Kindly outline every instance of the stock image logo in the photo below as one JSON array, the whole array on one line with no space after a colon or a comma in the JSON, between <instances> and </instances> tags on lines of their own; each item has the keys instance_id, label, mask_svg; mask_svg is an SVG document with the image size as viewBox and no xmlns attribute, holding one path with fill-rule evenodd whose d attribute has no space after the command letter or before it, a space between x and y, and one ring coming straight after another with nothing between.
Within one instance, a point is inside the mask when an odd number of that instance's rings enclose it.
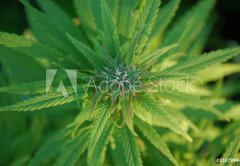
<instances>
[{"instance_id":1,"label":"stock image logo","mask_svg":"<svg viewBox=\"0 0 240 166\"><path fill-rule=\"evenodd\" d=\"M77 70L75 69L65 69L64 71L60 71L64 74L65 74L70 82L70 86L76 95L77 95ZM57 73L61 72L56 69L47 69L46 72L46 95L48 95L53 84L56 78ZM63 97L68 97L68 94L67 89L64 83L64 80L58 79L56 92L62 93Z\"/></svg>"}]
</instances>

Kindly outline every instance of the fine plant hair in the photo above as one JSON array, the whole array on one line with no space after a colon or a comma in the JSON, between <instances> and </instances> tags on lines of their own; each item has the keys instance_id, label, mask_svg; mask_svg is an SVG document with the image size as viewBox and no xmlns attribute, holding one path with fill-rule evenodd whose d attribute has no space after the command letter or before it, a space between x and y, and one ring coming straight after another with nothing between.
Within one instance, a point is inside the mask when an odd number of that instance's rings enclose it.
<instances>
[{"instance_id":1,"label":"fine plant hair","mask_svg":"<svg viewBox=\"0 0 240 166\"><path fill-rule=\"evenodd\" d=\"M223 81L224 77L240 72L240 65L229 60L240 54L240 46L202 53L214 23L213 14L216 0L199 0L191 7L182 12L178 12L181 0L170 0L163 3L159 0L72 0L78 17L72 18L52 0L37 0L38 8L34 7L28 0L20 0L25 9L29 25L28 34L19 35L0 31L0 61L4 54L3 67L9 66L8 73L9 81L1 87L0 128L6 135L0 135L0 141L14 143L15 152L0 150L0 157L5 157L0 164L39 166L45 165L66 166L87 165L91 166L108 165L128 165L132 166L151 165L214 165L218 157L227 158L239 158L240 136L240 103L231 101L227 90L235 84L225 85ZM47 94L45 72L50 69L56 69L57 74ZM75 70L77 74L77 91L75 92L68 76L65 70ZM65 97L59 90L59 84L62 80L67 94ZM222 129L217 123L219 122L229 124ZM8 149L9 145L3 145L1 149ZM15 126L16 132L11 126Z\"/></svg>"}]
</instances>

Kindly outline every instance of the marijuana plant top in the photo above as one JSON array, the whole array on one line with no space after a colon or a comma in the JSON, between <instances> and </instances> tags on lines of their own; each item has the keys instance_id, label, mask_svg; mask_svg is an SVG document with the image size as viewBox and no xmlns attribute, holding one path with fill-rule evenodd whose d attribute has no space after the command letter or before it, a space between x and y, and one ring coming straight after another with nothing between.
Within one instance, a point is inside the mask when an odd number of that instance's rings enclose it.
<instances>
[{"instance_id":1,"label":"marijuana plant top","mask_svg":"<svg viewBox=\"0 0 240 166\"><path fill-rule=\"evenodd\" d=\"M74 0L77 17L72 18L51 0L37 0L40 8L36 9L26 0L20 0L25 7L30 28L21 36L0 31L0 39L3 68L8 78L8 86L0 88L2 108L1 106L0 130L6 135L1 135L0 164L25 165L35 166L40 165L65 165L69 166L80 165L132 165L136 166L145 165L214 165L217 158L230 158L239 159L239 151L240 143L239 130L240 122L239 103L228 101L226 88L222 80L226 76L240 71L240 66L229 62L223 63L240 53L240 47L230 48L204 53L202 51L212 26L212 11L216 0L200 0L182 14L176 14L181 0L170 0L163 3L159 0ZM228 125L223 128L216 123L220 121ZM208 86L207 82L213 82L212 86ZM22 111L26 113L16 112L9 114L13 111ZM4 105L3 98L7 99ZM38 111L31 113L25 111Z\"/></svg>"}]
</instances>

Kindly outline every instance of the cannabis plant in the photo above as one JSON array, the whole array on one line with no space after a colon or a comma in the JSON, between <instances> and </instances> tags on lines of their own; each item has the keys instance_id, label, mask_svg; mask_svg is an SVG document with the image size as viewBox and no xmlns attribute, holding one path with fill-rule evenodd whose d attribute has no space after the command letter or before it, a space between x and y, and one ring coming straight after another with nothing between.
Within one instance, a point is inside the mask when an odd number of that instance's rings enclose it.
<instances>
[{"instance_id":1,"label":"cannabis plant","mask_svg":"<svg viewBox=\"0 0 240 166\"><path fill-rule=\"evenodd\" d=\"M237 84L224 87L223 77L240 71L240 65L231 63L222 63L240 54L240 47L229 48L201 54L214 21L212 11L216 0L200 0L192 7L182 12L177 11L181 0L173 0L165 1L162 5L160 0L74 0L77 17L72 18L52 1L46 0L37 0L39 7L34 7L26 0L20 0L25 7L30 28L21 36L0 31L1 59L6 76L1 75L1 80L7 80L0 89L2 106L1 111L1 141L0 164L25 165L35 166L40 165L65 165L69 166L80 165L164 165L214 165L217 158L220 162L225 158L229 158L239 162L239 149L240 143L239 130L240 122L239 103L227 100L229 88L233 86L238 89ZM32 113L25 111L38 111ZM227 123L227 127L222 126Z\"/></svg>"}]
</instances>

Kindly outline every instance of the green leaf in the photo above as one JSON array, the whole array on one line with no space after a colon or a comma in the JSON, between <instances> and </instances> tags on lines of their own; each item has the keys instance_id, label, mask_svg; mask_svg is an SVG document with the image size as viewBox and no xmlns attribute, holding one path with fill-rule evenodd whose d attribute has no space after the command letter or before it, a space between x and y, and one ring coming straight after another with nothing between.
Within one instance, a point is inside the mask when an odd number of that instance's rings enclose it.
<instances>
[{"instance_id":1,"label":"green leaf","mask_svg":"<svg viewBox=\"0 0 240 166\"><path fill-rule=\"evenodd\" d=\"M29 9L25 9L25 11L26 13L29 26L30 30L31 28L32 34L37 41L53 48L59 48L59 43L57 43L55 39L50 37L49 36L49 32L46 31L46 27L43 27L39 21L33 16L35 15L32 15L30 10Z\"/></svg>"},{"instance_id":2,"label":"green leaf","mask_svg":"<svg viewBox=\"0 0 240 166\"><path fill-rule=\"evenodd\" d=\"M0 32L0 44L5 46L6 47L12 48L19 47L27 47L31 46L33 42L23 37L24 36L19 36L15 34L6 33L2 32Z\"/></svg>"},{"instance_id":3,"label":"green leaf","mask_svg":"<svg viewBox=\"0 0 240 166\"><path fill-rule=\"evenodd\" d=\"M105 0L101 0L102 18L103 25L104 31L104 37L103 42L104 40L103 46L106 51L105 52L111 56L114 57L119 57L120 55L120 45L117 32L116 31L112 17L112 14L110 9Z\"/></svg>"},{"instance_id":4,"label":"green leaf","mask_svg":"<svg viewBox=\"0 0 240 166\"><path fill-rule=\"evenodd\" d=\"M154 27L153 32L151 36L154 36L158 34L158 35L162 35L161 34L166 28L168 26L172 19L175 15L180 3L180 0L172 0L167 3L167 4L160 8L158 16L156 20L155 26Z\"/></svg>"},{"instance_id":5,"label":"green leaf","mask_svg":"<svg viewBox=\"0 0 240 166\"><path fill-rule=\"evenodd\" d=\"M117 12L115 12L117 16L116 17L116 21L118 24L117 29L118 27L119 34L124 38L130 38L132 34L130 33L132 32L136 29L134 29L135 25L135 19L137 15L136 12L137 12L137 8L141 0L116 0L116 6L119 7L114 10Z\"/></svg>"},{"instance_id":6,"label":"green leaf","mask_svg":"<svg viewBox=\"0 0 240 166\"><path fill-rule=\"evenodd\" d=\"M213 29L213 27L216 21L216 18L211 18L207 20L207 24L205 26L202 30L197 37L195 41L193 41L193 42L189 48L187 52L188 52L188 54L193 56L194 55L198 55L202 53L200 52L203 52L205 47L207 43L208 37L212 31Z\"/></svg>"},{"instance_id":7,"label":"green leaf","mask_svg":"<svg viewBox=\"0 0 240 166\"><path fill-rule=\"evenodd\" d=\"M211 53L206 53L200 56L193 57L187 58L175 65L165 70L167 72L174 72L179 71L177 72L189 74L194 73L206 67L220 63L225 61L239 54L240 54L240 48L236 47L238 48L232 48L221 50L215 51L209 52Z\"/></svg>"},{"instance_id":8,"label":"green leaf","mask_svg":"<svg viewBox=\"0 0 240 166\"><path fill-rule=\"evenodd\" d=\"M94 0L90 0L91 2L90 1L91 5L91 10L93 14L94 20L97 26L96 25L97 29L103 30L102 14L101 3L101 1L100 0L96 1Z\"/></svg>"},{"instance_id":9,"label":"green leaf","mask_svg":"<svg viewBox=\"0 0 240 166\"><path fill-rule=\"evenodd\" d=\"M155 21L156 20L160 4L160 1L158 0L154 0L150 1L145 1L145 4L142 10L138 19L138 23L133 34L131 44L130 42L129 51L126 53L130 54L128 56L129 61L131 62L134 56L142 53L143 50L148 40L150 34L151 34Z\"/></svg>"},{"instance_id":10,"label":"green leaf","mask_svg":"<svg viewBox=\"0 0 240 166\"><path fill-rule=\"evenodd\" d=\"M137 143L133 134L127 127L123 127L123 128L119 130L121 130L120 134L122 143L122 147L124 152L124 154L126 158L126 162L127 162L129 166L140 166L142 165L142 161L140 155L140 154Z\"/></svg>"},{"instance_id":11,"label":"green leaf","mask_svg":"<svg viewBox=\"0 0 240 166\"><path fill-rule=\"evenodd\" d=\"M180 104L184 106L185 107L189 107L203 110L208 111L216 115L223 120L228 120L227 116L216 108L214 107L214 103L209 99L211 98L202 98L194 94L180 92L176 90L171 90L167 89L169 90L164 90L158 93L159 97L160 98L164 98L169 100L173 103Z\"/></svg>"},{"instance_id":12,"label":"green leaf","mask_svg":"<svg viewBox=\"0 0 240 166\"><path fill-rule=\"evenodd\" d=\"M108 148L109 152L110 153L108 153L110 157L111 157L113 161L112 164L115 165L127 165L127 163L125 159L125 157L118 157L121 156L124 154L124 151L121 144L121 139L120 141L119 136L118 134L114 134L114 136L110 143L109 150Z\"/></svg>"},{"instance_id":13,"label":"green leaf","mask_svg":"<svg viewBox=\"0 0 240 166\"><path fill-rule=\"evenodd\" d=\"M46 34L45 38L49 38L55 42L56 45L57 43L58 48L62 48L67 49L69 45L70 44L66 42L66 38L64 37L65 33L65 31L62 31L54 22L50 17L34 8L25 0L20 0L20 2L22 2L25 7L25 9L29 14L31 18L35 20L34 23L38 24L35 26L40 26L44 31L44 33L42 35Z\"/></svg>"},{"instance_id":14,"label":"green leaf","mask_svg":"<svg viewBox=\"0 0 240 166\"><path fill-rule=\"evenodd\" d=\"M191 142L192 140L192 139L183 128L176 119L169 114L167 110L164 109L163 105L161 105L153 98L149 96L145 95L142 94L137 97L137 105L138 105L145 110L153 116L157 118L163 127L166 127L170 129L174 132L182 136L187 140ZM135 107L137 107L136 104ZM137 113L136 115L138 115ZM139 118L141 118L140 116Z\"/></svg>"},{"instance_id":15,"label":"green leaf","mask_svg":"<svg viewBox=\"0 0 240 166\"><path fill-rule=\"evenodd\" d=\"M91 64L91 65L95 65L96 68L100 68L101 67L105 64L104 57L101 56L101 54L99 54L94 51L86 45L84 44L80 41L79 41L70 35L68 33L68 37L75 46L88 60Z\"/></svg>"},{"instance_id":16,"label":"green leaf","mask_svg":"<svg viewBox=\"0 0 240 166\"><path fill-rule=\"evenodd\" d=\"M91 112L92 105L88 105L83 107L81 112L80 113L76 118L73 123L75 126L79 126L83 124L85 121L90 120L91 116L93 118L98 115L98 111L95 111Z\"/></svg>"},{"instance_id":17,"label":"green leaf","mask_svg":"<svg viewBox=\"0 0 240 166\"><path fill-rule=\"evenodd\" d=\"M105 67L106 66L110 66L108 67L112 66L110 67L116 67L118 65L119 61L118 61L119 59L112 57L107 53L106 54L106 50L102 47L98 41L94 40L93 40L96 53L104 59L104 62L101 63L106 63Z\"/></svg>"},{"instance_id":18,"label":"green leaf","mask_svg":"<svg viewBox=\"0 0 240 166\"><path fill-rule=\"evenodd\" d=\"M45 70L44 68L46 67L37 60L33 58L20 53L13 49L2 46L0 46L0 54L1 68L2 66L1 73L1 85L4 86L11 86L15 84L16 85L20 85L24 82L32 82L42 80L46 79L45 78L44 74ZM6 78L9 84L3 84L4 82L4 78L6 81ZM23 74L18 74L20 73L25 73Z\"/></svg>"},{"instance_id":19,"label":"green leaf","mask_svg":"<svg viewBox=\"0 0 240 166\"><path fill-rule=\"evenodd\" d=\"M109 123L107 124L105 129L103 131L99 139L99 140L96 145L92 155L93 156L89 157L89 164L93 166L96 165L96 166L103 165L104 160L105 156L104 157L105 153L106 149L107 149L107 145L109 141L112 131L113 133L114 126L111 122L107 122Z\"/></svg>"},{"instance_id":20,"label":"green leaf","mask_svg":"<svg viewBox=\"0 0 240 166\"><path fill-rule=\"evenodd\" d=\"M27 39L14 34L12 34L0 32L0 44L5 45L3 46L11 48L30 57L34 58L38 58L48 60L52 62L52 64L57 65L62 64L63 58L66 57L62 55L62 54L55 50L51 48L49 48L41 44ZM66 58L66 60L72 61L72 59L70 58ZM65 64L67 64L66 61Z\"/></svg>"},{"instance_id":21,"label":"green leaf","mask_svg":"<svg viewBox=\"0 0 240 166\"><path fill-rule=\"evenodd\" d=\"M89 160L87 161L91 161L91 158L95 148L100 139L102 134L103 134L104 129L106 126L112 113L113 112L109 109L108 109L105 105L100 108L93 111L98 111L98 113L94 120L91 131L89 139L89 150L88 154Z\"/></svg>"},{"instance_id":22,"label":"green leaf","mask_svg":"<svg viewBox=\"0 0 240 166\"><path fill-rule=\"evenodd\" d=\"M59 50L64 53L64 57L71 60L72 64L74 64L82 67L89 68L89 64L84 56L80 55L78 51L72 44L73 43L68 42L68 38L66 34L66 31L59 26L59 25L55 23L54 19L39 11L32 7L29 3L24 0L20 0L24 5L31 18L35 20L34 23L36 23L35 27L39 25L38 29L43 29L40 31L44 31L43 35L46 34L45 38L46 38L53 41L57 48L53 47L57 50Z\"/></svg>"},{"instance_id":23,"label":"green leaf","mask_svg":"<svg viewBox=\"0 0 240 166\"><path fill-rule=\"evenodd\" d=\"M131 131L136 135L135 130L134 132L133 119L133 111L129 102L130 98L130 96L128 95L124 95L126 96L123 96L120 98L120 102L122 110L122 114L124 121L125 122L127 126L130 130Z\"/></svg>"},{"instance_id":24,"label":"green leaf","mask_svg":"<svg viewBox=\"0 0 240 166\"><path fill-rule=\"evenodd\" d=\"M208 82L213 81L220 80L229 75L233 74L240 73L240 64L224 63L225 64L221 64L210 67L202 70L198 73L197 72L197 77L202 78L200 79L204 82ZM211 74L211 75L209 74L210 72Z\"/></svg>"},{"instance_id":25,"label":"green leaf","mask_svg":"<svg viewBox=\"0 0 240 166\"><path fill-rule=\"evenodd\" d=\"M86 1L80 0L74 0L74 6L76 10L78 17L81 21L81 26L83 26L85 31L88 32L92 29L96 29L96 23L94 19L93 14L91 2L93 0L84 0Z\"/></svg>"},{"instance_id":26,"label":"green leaf","mask_svg":"<svg viewBox=\"0 0 240 166\"><path fill-rule=\"evenodd\" d=\"M58 106L65 104L70 103L76 100L77 98L74 93L72 93L67 97L63 97L63 95L61 94L56 94L42 95L35 97L29 99L10 106L0 107L0 112L5 111L33 111L40 110L46 108Z\"/></svg>"},{"instance_id":27,"label":"green leaf","mask_svg":"<svg viewBox=\"0 0 240 166\"><path fill-rule=\"evenodd\" d=\"M178 164L176 160L171 153L169 149L165 143L157 132L153 127L149 125L137 118L134 118L134 123L135 121L136 125L139 129L150 142L162 153L175 165L178 166Z\"/></svg>"},{"instance_id":28,"label":"green leaf","mask_svg":"<svg viewBox=\"0 0 240 166\"><path fill-rule=\"evenodd\" d=\"M59 7L58 7L56 3L51 0L37 0L38 3L43 9L50 18L58 25L60 25L58 26L66 32L64 33L68 33L70 34L76 38L81 41L84 41L84 36L82 32L74 24L71 18Z\"/></svg>"},{"instance_id":29,"label":"green leaf","mask_svg":"<svg viewBox=\"0 0 240 166\"><path fill-rule=\"evenodd\" d=\"M152 33L150 37L149 42L147 43L149 47L147 48L150 50L152 50L152 47L156 47L160 45L162 39L163 31L164 33L167 27L171 21L172 19L175 15L180 3L180 0L172 0L170 1L162 7L161 6L156 20L156 21L155 25L152 31Z\"/></svg>"},{"instance_id":30,"label":"green leaf","mask_svg":"<svg viewBox=\"0 0 240 166\"><path fill-rule=\"evenodd\" d=\"M153 86L153 89L155 85L159 85L160 80L161 81L165 82L170 81L181 81L186 80L192 77L190 76L192 75L187 75L187 74L176 71L164 71L160 72L151 72L147 73L147 72L143 75L141 80L144 84L148 85ZM150 89L151 91L151 86Z\"/></svg>"},{"instance_id":31,"label":"green leaf","mask_svg":"<svg viewBox=\"0 0 240 166\"><path fill-rule=\"evenodd\" d=\"M136 57L137 61L136 59L137 62L140 61L139 64L145 66L149 68L151 67L158 61L159 57L160 57L165 54L171 51L177 47L179 45L177 44L172 44L174 45L170 45L159 49L147 55L144 55L144 57L140 57L140 55L138 59L138 57Z\"/></svg>"}]
</instances>

